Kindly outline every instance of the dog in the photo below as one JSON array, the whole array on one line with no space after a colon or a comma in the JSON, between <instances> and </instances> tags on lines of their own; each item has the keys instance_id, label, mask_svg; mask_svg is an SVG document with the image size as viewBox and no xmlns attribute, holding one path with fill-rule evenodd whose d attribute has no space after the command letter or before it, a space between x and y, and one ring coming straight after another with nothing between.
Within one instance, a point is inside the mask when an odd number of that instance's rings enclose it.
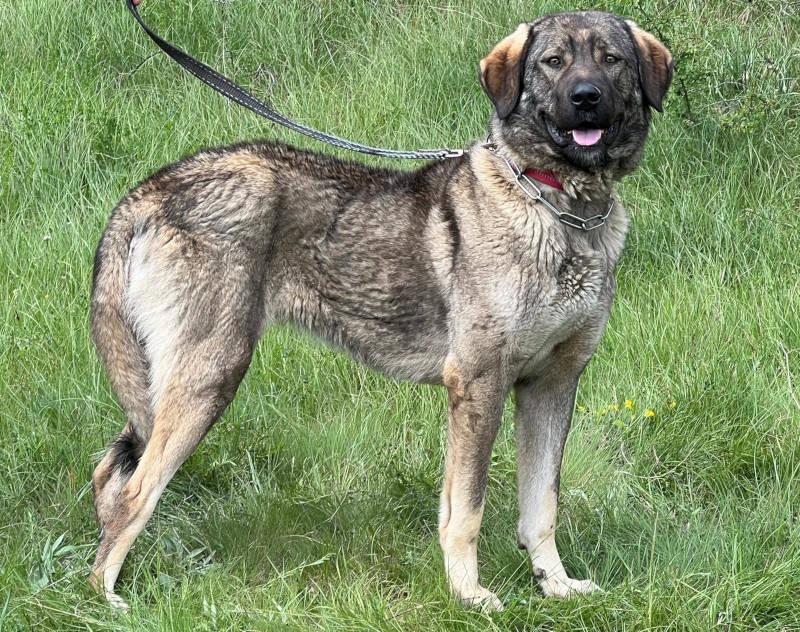
<instances>
[{"instance_id":1,"label":"dog","mask_svg":"<svg viewBox=\"0 0 800 632\"><path fill-rule=\"evenodd\" d=\"M554 540L562 453L571 420L579 376L595 351L608 318L615 291L615 269L626 239L628 220L612 184L638 166L654 109L660 111L674 71L672 55L655 37L614 14L590 11L553 14L522 24L479 62L479 80L493 105L487 142L475 142L462 157L426 165L415 172L372 168L266 141L206 150L164 168L135 187L114 209L96 250L91 308L91 334L128 421L93 473L93 496L101 536L90 581L115 607L128 607L113 590L124 558L153 511L165 486L233 399L262 331L271 323L292 323L392 377L445 386L448 393L448 436L438 527L449 589L465 604L500 610L501 600L478 582L477 545L491 453L507 393L515 390L519 505L518 539L545 596L561 597L598 590L593 582L567 576Z\"/></svg>"}]
</instances>

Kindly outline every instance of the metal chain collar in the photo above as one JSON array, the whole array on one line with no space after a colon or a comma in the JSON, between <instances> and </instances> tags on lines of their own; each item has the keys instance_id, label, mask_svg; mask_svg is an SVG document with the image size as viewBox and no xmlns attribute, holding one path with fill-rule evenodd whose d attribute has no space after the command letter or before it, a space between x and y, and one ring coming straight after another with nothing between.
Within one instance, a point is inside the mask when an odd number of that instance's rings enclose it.
<instances>
[{"instance_id":1,"label":"metal chain collar","mask_svg":"<svg viewBox=\"0 0 800 632\"><path fill-rule=\"evenodd\" d=\"M559 209L543 196L542 190L512 161L502 154L494 143L488 141L481 146L494 155L500 157L506 164L513 176L518 187L533 201L541 203L554 213L560 222L568 226L588 232L603 226L613 210L615 203L613 197L605 214L599 214L586 219Z\"/></svg>"}]
</instances>

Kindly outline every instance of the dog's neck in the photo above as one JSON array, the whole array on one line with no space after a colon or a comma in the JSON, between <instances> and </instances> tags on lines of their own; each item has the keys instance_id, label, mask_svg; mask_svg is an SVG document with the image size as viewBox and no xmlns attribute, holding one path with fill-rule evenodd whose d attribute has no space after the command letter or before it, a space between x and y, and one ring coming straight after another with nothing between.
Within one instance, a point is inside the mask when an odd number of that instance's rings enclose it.
<instances>
[{"instance_id":1,"label":"dog's neck","mask_svg":"<svg viewBox=\"0 0 800 632\"><path fill-rule=\"evenodd\" d=\"M571 168L567 166L560 160L556 161L546 156L541 156L536 159L526 158L517 153L504 139L501 134L490 132L487 142L495 146L498 153L512 161L523 171L530 169L552 174L563 188L563 192L553 188L547 189L553 193L557 192L568 197L572 206L576 202L583 202L590 205L606 203L611 197L613 189L613 170L609 169L593 173L575 167ZM498 163L502 165L503 161L498 159Z\"/></svg>"},{"instance_id":2,"label":"dog's neck","mask_svg":"<svg viewBox=\"0 0 800 632\"><path fill-rule=\"evenodd\" d=\"M522 171L535 169L547 177L534 179L538 181L537 185L551 202L561 206L570 213L579 217L587 218L602 214L608 206L612 197L611 183L600 180L583 180L575 178L574 174L569 173L561 175L556 172L546 172L536 167L531 167L529 162L523 162L523 158L507 146L494 143L492 138L488 142L475 145L471 152L480 152L480 160L491 167L496 174L516 189L519 185L511 168L505 159L514 163ZM551 184L546 181L551 174L556 181ZM521 189L519 195L526 195ZM552 186L559 183L562 187Z\"/></svg>"}]
</instances>

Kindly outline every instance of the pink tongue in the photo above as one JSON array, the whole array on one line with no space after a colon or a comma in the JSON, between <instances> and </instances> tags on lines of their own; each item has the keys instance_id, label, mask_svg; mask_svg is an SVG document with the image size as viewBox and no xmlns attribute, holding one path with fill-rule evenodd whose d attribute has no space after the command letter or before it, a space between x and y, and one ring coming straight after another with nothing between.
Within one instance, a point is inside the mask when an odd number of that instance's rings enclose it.
<instances>
[{"instance_id":1,"label":"pink tongue","mask_svg":"<svg viewBox=\"0 0 800 632\"><path fill-rule=\"evenodd\" d=\"M601 138L602 134L602 130L598 129L576 129L572 131L574 140L578 145L585 146L590 146L596 144Z\"/></svg>"}]
</instances>

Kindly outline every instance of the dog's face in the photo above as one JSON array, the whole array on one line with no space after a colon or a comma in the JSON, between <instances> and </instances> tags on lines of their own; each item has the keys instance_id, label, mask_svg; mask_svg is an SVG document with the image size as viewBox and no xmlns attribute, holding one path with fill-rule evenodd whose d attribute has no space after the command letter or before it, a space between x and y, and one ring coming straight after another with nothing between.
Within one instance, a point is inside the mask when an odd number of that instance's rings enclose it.
<instances>
[{"instance_id":1,"label":"dog's face","mask_svg":"<svg viewBox=\"0 0 800 632\"><path fill-rule=\"evenodd\" d=\"M495 106L497 118L493 120L493 133L501 133L504 142L518 154L541 167L574 168L590 172L606 171L618 177L632 170L637 163L647 136L651 107L659 110L672 77L672 55L659 41L630 22L612 14L591 11L548 15L532 23L521 24L515 32L500 42L480 63L479 77L482 85Z\"/></svg>"}]
</instances>

